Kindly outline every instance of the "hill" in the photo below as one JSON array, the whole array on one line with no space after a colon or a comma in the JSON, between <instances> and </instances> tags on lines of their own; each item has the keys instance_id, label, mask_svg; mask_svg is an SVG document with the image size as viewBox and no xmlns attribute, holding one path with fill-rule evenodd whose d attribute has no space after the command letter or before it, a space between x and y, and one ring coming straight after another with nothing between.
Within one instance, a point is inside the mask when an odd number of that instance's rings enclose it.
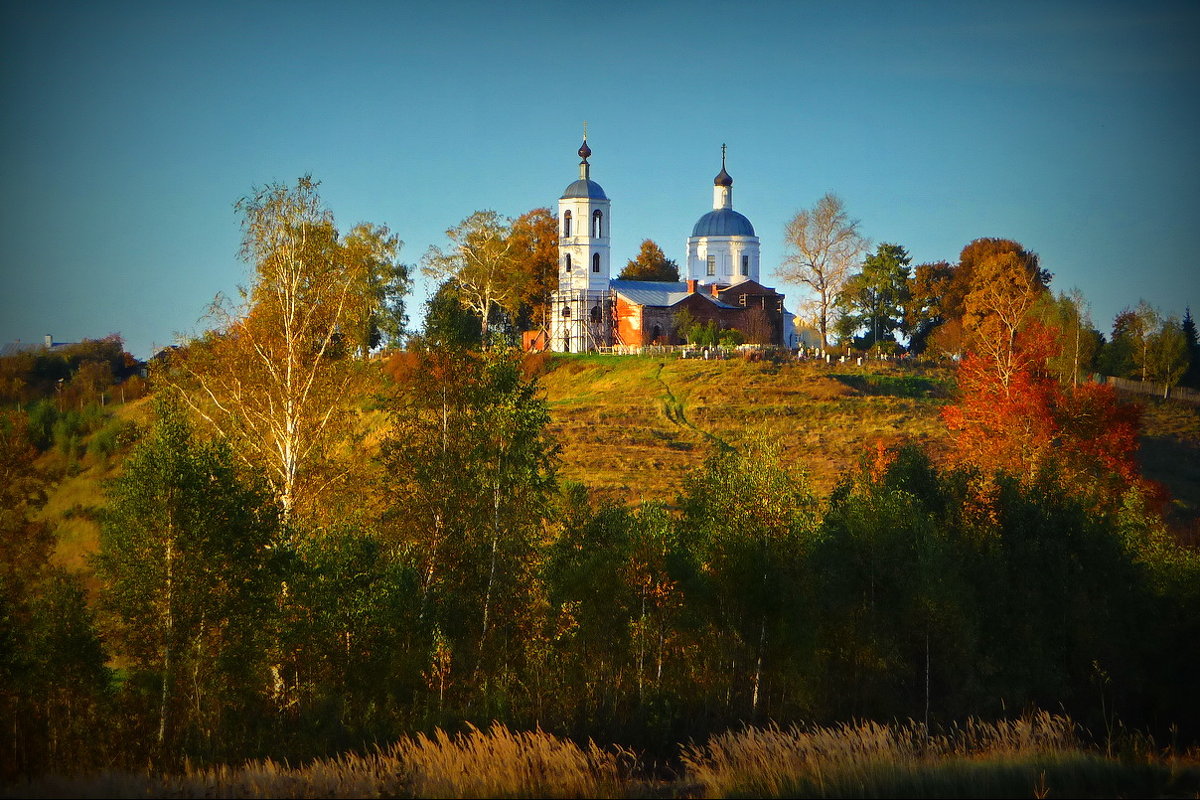
<instances>
[{"instance_id":1,"label":"hill","mask_svg":"<svg viewBox=\"0 0 1200 800\"><path fill-rule=\"evenodd\" d=\"M952 384L951 372L941 368L903 367L892 363L846 364L749 362L741 359L721 361L598 355L552 356L541 377L556 434L563 447L562 477L589 485L603 496L635 502L642 500L673 501L687 472L701 463L715 442L735 444L757 434L777 440L793 463L807 470L816 489L824 492L877 441L915 441L939 452L948 442L938 411L948 401Z\"/></svg>"}]
</instances>

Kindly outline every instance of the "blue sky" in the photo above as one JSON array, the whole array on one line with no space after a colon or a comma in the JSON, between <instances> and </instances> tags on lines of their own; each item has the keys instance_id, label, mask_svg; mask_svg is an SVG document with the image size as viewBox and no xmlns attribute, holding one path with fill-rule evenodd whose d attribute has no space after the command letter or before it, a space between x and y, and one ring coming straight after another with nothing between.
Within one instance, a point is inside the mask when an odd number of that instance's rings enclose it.
<instances>
[{"instance_id":1,"label":"blue sky","mask_svg":"<svg viewBox=\"0 0 1200 800\"><path fill-rule=\"evenodd\" d=\"M550 205L575 176L582 122L588 120L594 177L611 197L614 270L651 237L679 261L694 220L711 208L711 185L726 141L737 209L750 217L761 239L765 282L782 257L785 221L828 191L838 193L869 238L903 244L917 261L954 260L964 244L980 236L1010 237L1039 253L1058 290L1080 288L1091 303L1096 326L1107 332L1114 314L1142 298L1172 314L1200 301L1200 280L1191 245L1200 223L1200 4L1104 3L417 3L26 3L6 3L0 11L0 186L0 341L96 337L119 331L138 356L202 328L206 305L248 280L233 203L253 187L312 174L342 229L361 221L388 224L405 242L403 259L414 266L429 245L444 243L444 230L480 208L512 215ZM416 323L426 287L419 284L412 303Z\"/></svg>"}]
</instances>

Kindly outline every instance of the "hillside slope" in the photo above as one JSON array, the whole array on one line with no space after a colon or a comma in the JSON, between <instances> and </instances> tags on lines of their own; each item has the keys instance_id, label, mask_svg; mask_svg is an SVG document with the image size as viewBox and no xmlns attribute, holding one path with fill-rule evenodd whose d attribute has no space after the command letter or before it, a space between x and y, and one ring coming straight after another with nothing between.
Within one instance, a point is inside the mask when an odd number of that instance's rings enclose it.
<instances>
[{"instance_id":1,"label":"hillside slope","mask_svg":"<svg viewBox=\"0 0 1200 800\"><path fill-rule=\"evenodd\" d=\"M903 368L891 364L831 365L812 363L777 364L739 360L707 361L627 356L559 356L551 360L541 380L551 411L554 431L563 447L562 477L587 484L612 499L674 501L686 472L701 463L714 441L735 444L757 434L779 441L791 462L809 471L816 489L825 491L878 440L919 442L938 450L947 442L938 414L948 395L949 375L946 371Z\"/></svg>"}]
</instances>

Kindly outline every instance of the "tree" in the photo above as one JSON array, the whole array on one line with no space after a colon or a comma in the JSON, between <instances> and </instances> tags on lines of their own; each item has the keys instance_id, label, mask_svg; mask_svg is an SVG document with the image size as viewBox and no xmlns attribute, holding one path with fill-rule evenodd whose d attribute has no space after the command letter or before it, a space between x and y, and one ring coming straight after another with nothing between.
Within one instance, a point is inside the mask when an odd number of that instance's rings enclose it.
<instances>
[{"instance_id":1,"label":"tree","mask_svg":"<svg viewBox=\"0 0 1200 800\"><path fill-rule=\"evenodd\" d=\"M216 327L172 358L170 380L191 409L232 445L236 454L265 475L287 519L298 509L312 511L316 497L344 477L351 464L325 458L349 432L351 386L362 372L349 351L368 344L371 330L387 316L376 303L386 286L399 287L383 279L388 272L398 281L399 269L388 258L398 244L384 229L361 225L341 244L330 212L321 205L316 182L306 175L293 188L277 183L256 190L236 203L242 218L242 256L255 270L251 287L240 289L240 303L234 305L219 298L210 311Z\"/></svg>"},{"instance_id":2,"label":"tree","mask_svg":"<svg viewBox=\"0 0 1200 800\"><path fill-rule=\"evenodd\" d=\"M558 287L558 223L555 214L548 208L535 208L513 219L510 234L517 271L520 275L523 289L514 305L513 311L520 329L540 327L548 330L550 297Z\"/></svg>"},{"instance_id":3,"label":"tree","mask_svg":"<svg viewBox=\"0 0 1200 800\"><path fill-rule=\"evenodd\" d=\"M1070 294L1060 293L1056 298L1047 292L1034 309L1034 315L1053 332L1057 340L1056 353L1048 359L1047 366L1061 382L1077 385L1082 374L1091 369L1100 345L1100 336L1093 328L1084 297L1076 288Z\"/></svg>"},{"instance_id":4,"label":"tree","mask_svg":"<svg viewBox=\"0 0 1200 800\"><path fill-rule=\"evenodd\" d=\"M1195 388L1200 387L1200 340L1197 333L1197 327L1190 311L1190 307L1186 307L1181 327L1186 342L1189 359L1189 369L1182 380L1182 384Z\"/></svg>"},{"instance_id":5,"label":"tree","mask_svg":"<svg viewBox=\"0 0 1200 800\"><path fill-rule=\"evenodd\" d=\"M347 327L360 355L365 356L370 350L382 345L396 348L401 342L407 322L405 298L411 287L408 267L396 260L403 243L385 226L360 222L342 239L342 248L347 268L353 275L357 294L348 304Z\"/></svg>"},{"instance_id":6,"label":"tree","mask_svg":"<svg viewBox=\"0 0 1200 800\"><path fill-rule=\"evenodd\" d=\"M842 315L837 326L840 335L848 339L861 330L865 330L864 343L868 350L884 339L895 341L895 332L903 328L904 322L903 312L907 299L910 257L902 245L883 243L863 261L862 271L850 276L834 301Z\"/></svg>"},{"instance_id":7,"label":"tree","mask_svg":"<svg viewBox=\"0 0 1200 800\"><path fill-rule=\"evenodd\" d=\"M480 320L462 302L458 296L458 288L453 281L447 281L440 286L426 302L423 333L425 345L435 348L479 348L482 343L480 337Z\"/></svg>"},{"instance_id":8,"label":"tree","mask_svg":"<svg viewBox=\"0 0 1200 800\"><path fill-rule=\"evenodd\" d=\"M1164 384L1164 397L1181 380L1188 370L1190 364L1187 338L1177 317L1162 317L1157 329L1148 338L1145 370L1147 375L1155 381Z\"/></svg>"},{"instance_id":9,"label":"tree","mask_svg":"<svg viewBox=\"0 0 1200 800\"><path fill-rule=\"evenodd\" d=\"M400 389L392 428L380 449L391 496L400 499L386 516L385 532L395 547L407 553L419 576L422 622L446 636L456 675L464 685L477 677L479 663L499 664L517 653L518 631L527 614L534 554L555 485L558 447L548 431L549 413L535 381L523 376L520 353L502 348L482 353L467 350L415 349L392 358L387 367Z\"/></svg>"},{"instance_id":10,"label":"tree","mask_svg":"<svg viewBox=\"0 0 1200 800\"><path fill-rule=\"evenodd\" d=\"M529 277L521 271L510 221L491 210L476 212L445 233L451 245L446 249L431 245L422 260L422 272L429 278L439 283L451 280L455 284L460 302L480 319L482 341L486 348L489 344L489 322L494 309L512 311L525 289Z\"/></svg>"},{"instance_id":11,"label":"tree","mask_svg":"<svg viewBox=\"0 0 1200 800\"><path fill-rule=\"evenodd\" d=\"M660 247L650 239L645 239L641 244L639 253L635 258L628 261L618 277L622 280L653 281L664 281L677 282L680 278L678 265L674 260L668 259Z\"/></svg>"},{"instance_id":12,"label":"tree","mask_svg":"<svg viewBox=\"0 0 1200 800\"><path fill-rule=\"evenodd\" d=\"M920 353L925 350L931 335L947 321L943 311L943 299L953 278L953 267L946 261L918 264L914 269L905 292L903 332L909 337L909 352Z\"/></svg>"},{"instance_id":13,"label":"tree","mask_svg":"<svg viewBox=\"0 0 1200 800\"><path fill-rule=\"evenodd\" d=\"M265 488L241 480L228 446L197 441L173 395L156 399L154 424L125 460L123 472L108 489L109 507L102 521L100 551L94 562L102 584L110 640L136 668L153 675L158 687L157 743L166 756L186 737L207 747L220 742L221 722L265 687L265 620L276 589L272 582L272 549L277 543L277 513Z\"/></svg>"},{"instance_id":14,"label":"tree","mask_svg":"<svg viewBox=\"0 0 1200 800\"><path fill-rule=\"evenodd\" d=\"M1018 333L1026 325L1030 310L1046 290L1036 266L1036 256L1032 263L1010 249L987 257L974 266L970 291L964 299L963 325L968 334L968 347L988 362L988 369L996 375L1002 387L1006 387L1015 376L1035 365L1041 366L1050 354L1044 336L1035 336L1025 343L1017 343Z\"/></svg>"},{"instance_id":15,"label":"tree","mask_svg":"<svg viewBox=\"0 0 1200 800\"><path fill-rule=\"evenodd\" d=\"M823 348L828 348L828 332L831 325L835 299L868 243L858 232L859 221L849 217L840 198L832 194L825 194L813 208L799 211L786 225L785 238L789 253L778 273L782 280L807 287L815 294L811 306Z\"/></svg>"}]
</instances>

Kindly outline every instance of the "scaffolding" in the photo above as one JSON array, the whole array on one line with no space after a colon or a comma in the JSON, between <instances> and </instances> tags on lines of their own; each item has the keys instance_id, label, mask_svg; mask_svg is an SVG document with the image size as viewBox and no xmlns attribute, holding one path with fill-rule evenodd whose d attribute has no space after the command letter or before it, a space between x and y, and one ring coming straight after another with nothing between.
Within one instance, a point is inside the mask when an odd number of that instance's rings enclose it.
<instances>
[{"instance_id":1,"label":"scaffolding","mask_svg":"<svg viewBox=\"0 0 1200 800\"><path fill-rule=\"evenodd\" d=\"M557 352L581 353L602 351L612 348L615 326L615 296L610 290L596 291L576 289L556 292L552 294L551 349Z\"/></svg>"}]
</instances>

